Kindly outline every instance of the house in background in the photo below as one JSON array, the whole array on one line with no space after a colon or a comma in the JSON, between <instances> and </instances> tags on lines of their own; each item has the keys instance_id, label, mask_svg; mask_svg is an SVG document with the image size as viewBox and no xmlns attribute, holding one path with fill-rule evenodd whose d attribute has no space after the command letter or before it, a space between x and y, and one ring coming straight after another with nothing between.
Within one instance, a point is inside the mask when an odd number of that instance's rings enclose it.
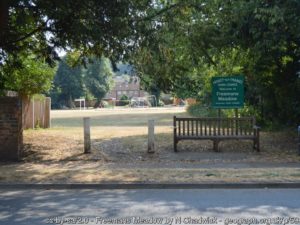
<instances>
[{"instance_id":1,"label":"house in background","mask_svg":"<svg viewBox=\"0 0 300 225\"><path fill-rule=\"evenodd\" d=\"M144 97L148 95L148 93L142 90L141 91L140 80L137 76L128 76L124 75L122 76L115 76L114 79L114 86L111 91L109 91L105 97L105 99L113 99L120 100L120 98L124 95L125 95L131 99L131 98L136 97Z\"/></svg>"},{"instance_id":2,"label":"house in background","mask_svg":"<svg viewBox=\"0 0 300 225\"><path fill-rule=\"evenodd\" d=\"M115 72L115 75L113 79L114 81L114 85L111 90L107 94L104 99L111 99L120 100L120 98L124 95L125 95L130 99L136 97L145 97L149 94L141 89L140 80L140 78L136 76L133 68L130 64L118 63L117 65L118 71Z\"/></svg>"}]
</instances>

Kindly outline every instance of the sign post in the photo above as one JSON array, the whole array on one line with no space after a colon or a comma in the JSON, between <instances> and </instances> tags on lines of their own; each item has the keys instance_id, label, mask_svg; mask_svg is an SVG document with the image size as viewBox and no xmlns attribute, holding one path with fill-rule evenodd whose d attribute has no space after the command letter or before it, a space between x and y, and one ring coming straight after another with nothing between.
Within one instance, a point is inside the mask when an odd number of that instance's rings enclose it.
<instances>
[{"instance_id":1,"label":"sign post","mask_svg":"<svg viewBox=\"0 0 300 225\"><path fill-rule=\"evenodd\" d=\"M300 126L298 126L298 155L300 155Z\"/></svg>"}]
</instances>

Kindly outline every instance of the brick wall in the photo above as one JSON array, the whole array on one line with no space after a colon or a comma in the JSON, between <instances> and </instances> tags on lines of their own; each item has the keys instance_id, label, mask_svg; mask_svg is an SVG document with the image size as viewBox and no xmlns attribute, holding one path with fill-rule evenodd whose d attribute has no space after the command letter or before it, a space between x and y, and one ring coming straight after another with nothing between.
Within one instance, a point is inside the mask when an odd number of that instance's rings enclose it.
<instances>
[{"instance_id":1,"label":"brick wall","mask_svg":"<svg viewBox=\"0 0 300 225\"><path fill-rule=\"evenodd\" d=\"M13 160L18 160L21 158L23 141L22 117L22 101L17 97L0 97L0 161Z\"/></svg>"}]
</instances>

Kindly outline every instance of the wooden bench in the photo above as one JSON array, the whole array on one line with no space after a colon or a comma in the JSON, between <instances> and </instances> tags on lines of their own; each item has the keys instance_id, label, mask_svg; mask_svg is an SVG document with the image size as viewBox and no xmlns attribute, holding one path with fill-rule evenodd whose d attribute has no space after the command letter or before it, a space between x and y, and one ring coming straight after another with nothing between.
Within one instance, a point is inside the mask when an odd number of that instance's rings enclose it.
<instances>
[{"instance_id":1,"label":"wooden bench","mask_svg":"<svg viewBox=\"0 0 300 225\"><path fill-rule=\"evenodd\" d=\"M219 151L218 145L220 141L224 140L233 139L248 139L253 140L253 149L260 150L259 137L260 128L255 125L256 122L254 117L230 118L216 118L212 117L202 118L179 118L174 116L173 122L174 132L174 151L177 152L177 143L182 140L213 140L213 148L215 151Z\"/></svg>"}]
</instances>

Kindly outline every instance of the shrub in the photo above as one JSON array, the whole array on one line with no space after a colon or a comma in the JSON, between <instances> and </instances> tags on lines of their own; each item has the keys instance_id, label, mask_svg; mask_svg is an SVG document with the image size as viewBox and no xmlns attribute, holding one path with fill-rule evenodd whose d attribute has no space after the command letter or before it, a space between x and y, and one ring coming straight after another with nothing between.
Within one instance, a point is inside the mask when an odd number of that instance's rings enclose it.
<instances>
[{"instance_id":1,"label":"shrub","mask_svg":"<svg viewBox=\"0 0 300 225\"><path fill-rule=\"evenodd\" d=\"M160 100L159 99L158 106L161 107L165 106L164 102Z\"/></svg>"},{"instance_id":2,"label":"shrub","mask_svg":"<svg viewBox=\"0 0 300 225\"><path fill-rule=\"evenodd\" d=\"M124 106L129 105L130 101L128 96L126 95L122 95L120 99L120 101L118 105L120 106Z\"/></svg>"},{"instance_id":3,"label":"shrub","mask_svg":"<svg viewBox=\"0 0 300 225\"><path fill-rule=\"evenodd\" d=\"M187 112L192 116L197 117L217 117L218 115L218 110L216 109L214 109L204 106L200 103L196 103L196 104L189 105L187 108ZM224 116L224 112L223 111L221 115Z\"/></svg>"}]
</instances>

